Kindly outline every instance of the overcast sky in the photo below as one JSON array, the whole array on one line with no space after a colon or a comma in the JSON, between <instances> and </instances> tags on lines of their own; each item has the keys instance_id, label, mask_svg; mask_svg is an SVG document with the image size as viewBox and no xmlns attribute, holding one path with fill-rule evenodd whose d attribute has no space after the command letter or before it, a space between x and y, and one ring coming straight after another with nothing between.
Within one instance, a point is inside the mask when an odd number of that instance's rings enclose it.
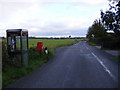
<instances>
[{"instance_id":1,"label":"overcast sky","mask_svg":"<svg viewBox=\"0 0 120 90\"><path fill-rule=\"evenodd\" d=\"M24 29L28 29L29 33L29 36L56 36L70 36L68 35L75 36L85 36L87 32L88 27L92 24L94 20L99 18L100 16L100 10L106 10L108 7L109 9L108 2L109 4L108 0L0 0L0 36L5 36L6 34L6 29L17 29L19 28Z\"/></svg>"}]
</instances>

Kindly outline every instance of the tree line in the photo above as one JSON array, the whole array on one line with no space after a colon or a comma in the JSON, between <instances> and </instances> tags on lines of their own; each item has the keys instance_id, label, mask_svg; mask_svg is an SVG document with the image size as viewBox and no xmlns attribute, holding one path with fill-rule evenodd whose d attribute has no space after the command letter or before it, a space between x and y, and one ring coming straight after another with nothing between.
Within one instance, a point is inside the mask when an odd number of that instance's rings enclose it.
<instances>
[{"instance_id":1,"label":"tree line","mask_svg":"<svg viewBox=\"0 0 120 90\"><path fill-rule=\"evenodd\" d=\"M90 40L88 41L93 42L100 45L101 45L106 48L119 48L120 44L120 1L116 2L118 1L111 0L109 5L109 9L105 11L105 12L101 10L100 13L101 17L97 20L97 18L93 23L88 29L88 30L86 37ZM112 31L112 33L108 32L111 31Z\"/></svg>"}]
</instances>

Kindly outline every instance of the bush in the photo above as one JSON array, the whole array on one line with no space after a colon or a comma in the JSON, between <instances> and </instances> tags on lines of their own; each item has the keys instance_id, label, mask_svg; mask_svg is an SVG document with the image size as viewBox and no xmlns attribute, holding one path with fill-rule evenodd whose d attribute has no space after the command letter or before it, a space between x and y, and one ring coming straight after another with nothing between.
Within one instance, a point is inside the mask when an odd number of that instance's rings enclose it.
<instances>
[{"instance_id":1,"label":"bush","mask_svg":"<svg viewBox=\"0 0 120 90\"><path fill-rule=\"evenodd\" d=\"M89 41L98 45L101 45L102 40L100 39L102 38L90 38L90 40Z\"/></svg>"},{"instance_id":2,"label":"bush","mask_svg":"<svg viewBox=\"0 0 120 90\"><path fill-rule=\"evenodd\" d=\"M17 55L15 56L17 57L13 57L8 54L7 45L6 41L3 41L2 44L2 71L4 72L8 70L6 69L10 66L19 67L21 66L21 61L18 60ZM10 54L13 55L13 54L14 53Z\"/></svg>"},{"instance_id":3,"label":"bush","mask_svg":"<svg viewBox=\"0 0 120 90\"><path fill-rule=\"evenodd\" d=\"M102 48L107 49L116 49L116 50L120 49L120 37L110 36L104 36L106 37L96 38L91 37L89 40L89 42L93 43L97 45L101 45Z\"/></svg>"},{"instance_id":4,"label":"bush","mask_svg":"<svg viewBox=\"0 0 120 90\"><path fill-rule=\"evenodd\" d=\"M120 38L118 37L114 37L105 41L103 41L101 46L103 47L101 48L112 49L120 49Z\"/></svg>"},{"instance_id":5,"label":"bush","mask_svg":"<svg viewBox=\"0 0 120 90\"><path fill-rule=\"evenodd\" d=\"M7 49L7 45L5 41L3 41L2 44L2 71L5 71L6 66L11 63L10 62L10 61Z\"/></svg>"}]
</instances>

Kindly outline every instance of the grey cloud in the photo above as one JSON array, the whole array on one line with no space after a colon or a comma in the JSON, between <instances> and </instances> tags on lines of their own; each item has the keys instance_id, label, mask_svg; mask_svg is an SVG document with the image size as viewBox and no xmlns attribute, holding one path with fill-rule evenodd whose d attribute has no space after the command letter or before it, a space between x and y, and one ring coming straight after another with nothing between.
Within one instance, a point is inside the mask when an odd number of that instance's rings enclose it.
<instances>
[{"instance_id":1,"label":"grey cloud","mask_svg":"<svg viewBox=\"0 0 120 90\"><path fill-rule=\"evenodd\" d=\"M64 36L62 35L66 36L70 35L75 36L85 36L87 32L87 29L80 29L76 30L72 29L74 30L69 31L71 30L64 30L54 31L50 30L45 32L39 32L41 31L32 33L32 35L37 36ZM63 31L64 31L64 32L63 33Z\"/></svg>"},{"instance_id":2,"label":"grey cloud","mask_svg":"<svg viewBox=\"0 0 120 90\"><path fill-rule=\"evenodd\" d=\"M0 17L0 22L2 22L6 20L8 21L9 20L9 16L10 18L13 14L14 16L14 12L15 13L19 10L21 10L25 8L29 7L32 5L29 3L25 3L11 2L0 2L0 14L1 12Z\"/></svg>"}]
</instances>

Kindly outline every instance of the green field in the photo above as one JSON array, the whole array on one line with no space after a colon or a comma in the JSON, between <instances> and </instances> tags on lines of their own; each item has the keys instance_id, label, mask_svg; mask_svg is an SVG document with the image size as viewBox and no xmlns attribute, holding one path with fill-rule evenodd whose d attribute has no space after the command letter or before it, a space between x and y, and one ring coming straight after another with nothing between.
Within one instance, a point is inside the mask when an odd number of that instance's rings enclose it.
<instances>
[{"instance_id":1,"label":"green field","mask_svg":"<svg viewBox=\"0 0 120 90\"><path fill-rule=\"evenodd\" d=\"M2 42L2 39L0 39L0 42Z\"/></svg>"},{"instance_id":2,"label":"green field","mask_svg":"<svg viewBox=\"0 0 120 90\"><path fill-rule=\"evenodd\" d=\"M81 40L79 40L75 39L77 40L73 39L29 39L29 47L36 47L38 41L39 42L43 42L44 46L48 47L49 48L54 48L62 46L67 46L75 43L79 41Z\"/></svg>"},{"instance_id":3,"label":"green field","mask_svg":"<svg viewBox=\"0 0 120 90\"><path fill-rule=\"evenodd\" d=\"M55 54L55 49L56 47L65 46L71 45L76 43L81 40L71 39L59 39L61 40L57 39L58 40L54 39L29 39L29 63L28 67L23 67L15 66L13 63L13 66L10 59L9 61L9 58L6 52L7 50L5 48L6 45L3 45L4 50L3 54L5 53L5 55L3 55L3 62L1 63L5 66L1 69L3 69L2 78L3 84L2 82L3 87L4 87L9 84L15 81L19 78L26 75L37 68L41 66L50 60ZM36 48L37 42L43 42L44 46L47 47L48 47L48 52L50 52L46 55L42 50L41 54L38 50L37 52Z\"/></svg>"}]
</instances>

